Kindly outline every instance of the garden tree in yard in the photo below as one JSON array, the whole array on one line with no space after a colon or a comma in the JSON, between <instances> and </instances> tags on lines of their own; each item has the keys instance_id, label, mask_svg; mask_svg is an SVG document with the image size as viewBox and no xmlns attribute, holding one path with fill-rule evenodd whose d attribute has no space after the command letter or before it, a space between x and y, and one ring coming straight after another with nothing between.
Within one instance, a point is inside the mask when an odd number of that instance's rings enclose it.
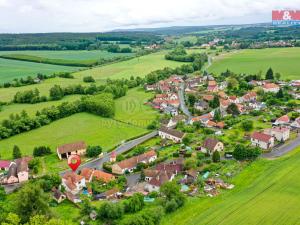
<instances>
[{"instance_id":1,"label":"garden tree in yard","mask_svg":"<svg viewBox=\"0 0 300 225\"><path fill-rule=\"evenodd\" d=\"M84 216L89 215L92 211L94 209L91 204L89 200L88 199L84 199L82 202L80 210L81 215Z\"/></svg>"},{"instance_id":2,"label":"garden tree in yard","mask_svg":"<svg viewBox=\"0 0 300 225\"><path fill-rule=\"evenodd\" d=\"M276 94L276 98L283 98L284 96L284 94L282 88L280 88L278 92Z\"/></svg>"},{"instance_id":3,"label":"garden tree in yard","mask_svg":"<svg viewBox=\"0 0 300 225\"><path fill-rule=\"evenodd\" d=\"M54 85L50 90L50 98L53 100L59 100L63 98L64 96L64 92L62 88L58 85Z\"/></svg>"},{"instance_id":4,"label":"garden tree in yard","mask_svg":"<svg viewBox=\"0 0 300 225\"><path fill-rule=\"evenodd\" d=\"M45 192L49 192L51 191L53 187L58 189L61 183L61 177L57 174L51 174L53 175L48 174L43 176L38 180L38 182L40 186Z\"/></svg>"},{"instance_id":5,"label":"garden tree in yard","mask_svg":"<svg viewBox=\"0 0 300 225\"><path fill-rule=\"evenodd\" d=\"M183 144L185 145L189 145L191 143L192 139L190 135L186 135L182 140Z\"/></svg>"},{"instance_id":6,"label":"garden tree in yard","mask_svg":"<svg viewBox=\"0 0 300 225\"><path fill-rule=\"evenodd\" d=\"M15 208L16 212L20 217L22 222L25 223L29 221L30 217L37 215L49 215L50 211L48 203L49 201L48 197L44 192L40 186L35 184L28 184L25 186L23 186L21 190L17 193L15 201Z\"/></svg>"},{"instance_id":7,"label":"garden tree in yard","mask_svg":"<svg viewBox=\"0 0 300 225\"><path fill-rule=\"evenodd\" d=\"M269 68L266 74L266 80L273 80L274 78L274 74L272 68Z\"/></svg>"},{"instance_id":8,"label":"garden tree in yard","mask_svg":"<svg viewBox=\"0 0 300 225\"><path fill-rule=\"evenodd\" d=\"M221 121L222 117L221 114L220 109L218 109L214 111L214 118L213 116L214 121L218 122Z\"/></svg>"},{"instance_id":9,"label":"garden tree in yard","mask_svg":"<svg viewBox=\"0 0 300 225\"><path fill-rule=\"evenodd\" d=\"M226 113L231 114L235 116L239 115L240 113L236 104L232 103L228 106L227 111L228 112Z\"/></svg>"},{"instance_id":10,"label":"garden tree in yard","mask_svg":"<svg viewBox=\"0 0 300 225\"><path fill-rule=\"evenodd\" d=\"M37 174L39 171L40 164L40 160L39 158L35 158L31 160L30 160L28 164L28 168L35 174Z\"/></svg>"},{"instance_id":11,"label":"garden tree in yard","mask_svg":"<svg viewBox=\"0 0 300 225\"><path fill-rule=\"evenodd\" d=\"M57 219L50 219L49 221L49 218L43 215L37 215L32 217L31 216L29 223L25 224L28 225L69 225L71 224Z\"/></svg>"},{"instance_id":12,"label":"garden tree in yard","mask_svg":"<svg viewBox=\"0 0 300 225\"><path fill-rule=\"evenodd\" d=\"M227 79L228 86L226 87L229 89L233 89L238 87L239 83L237 79L233 77L231 77Z\"/></svg>"},{"instance_id":13,"label":"garden tree in yard","mask_svg":"<svg viewBox=\"0 0 300 225\"><path fill-rule=\"evenodd\" d=\"M116 219L120 219L123 216L124 212L124 208L122 204L118 203L104 202L100 207L98 213L99 218L106 221L111 221Z\"/></svg>"},{"instance_id":14,"label":"garden tree in yard","mask_svg":"<svg viewBox=\"0 0 300 225\"><path fill-rule=\"evenodd\" d=\"M14 145L13 150L13 159L17 159L22 157L22 155L20 149L17 145Z\"/></svg>"},{"instance_id":15,"label":"garden tree in yard","mask_svg":"<svg viewBox=\"0 0 300 225\"><path fill-rule=\"evenodd\" d=\"M212 161L215 163L220 162L220 158L221 159L219 151L214 151L212 155Z\"/></svg>"},{"instance_id":16,"label":"garden tree in yard","mask_svg":"<svg viewBox=\"0 0 300 225\"><path fill-rule=\"evenodd\" d=\"M261 150L259 148L255 147L247 146L247 147L243 145L239 144L237 144L233 152L233 157L238 160L253 160L257 158L261 153Z\"/></svg>"},{"instance_id":17,"label":"garden tree in yard","mask_svg":"<svg viewBox=\"0 0 300 225\"><path fill-rule=\"evenodd\" d=\"M209 106L212 108L216 108L220 106L220 104L219 99L217 95L215 95L212 101L209 102Z\"/></svg>"},{"instance_id":18,"label":"garden tree in yard","mask_svg":"<svg viewBox=\"0 0 300 225\"><path fill-rule=\"evenodd\" d=\"M170 201L174 201L176 202L176 209L182 207L184 204L186 199L185 198L184 194L180 192L180 187L174 181L172 182L167 182L161 186L160 191L162 195L166 197L165 207L169 207L164 209L167 211L165 212L170 212L166 210L170 210L172 208L173 211L174 206L173 202L170 203Z\"/></svg>"},{"instance_id":19,"label":"garden tree in yard","mask_svg":"<svg viewBox=\"0 0 300 225\"><path fill-rule=\"evenodd\" d=\"M251 120L246 120L242 122L241 125L244 131L249 131L253 129L253 121Z\"/></svg>"},{"instance_id":20,"label":"garden tree in yard","mask_svg":"<svg viewBox=\"0 0 300 225\"><path fill-rule=\"evenodd\" d=\"M135 193L133 196L128 199L129 200L124 201L124 209L126 213L135 213L143 209L144 205L144 196L139 193Z\"/></svg>"},{"instance_id":21,"label":"garden tree in yard","mask_svg":"<svg viewBox=\"0 0 300 225\"><path fill-rule=\"evenodd\" d=\"M196 96L192 94L188 94L187 99L189 107L190 106L194 106L194 105L196 101Z\"/></svg>"},{"instance_id":22,"label":"garden tree in yard","mask_svg":"<svg viewBox=\"0 0 300 225\"><path fill-rule=\"evenodd\" d=\"M193 158L188 158L190 159L186 159L184 163L184 169L187 170L197 168L197 160Z\"/></svg>"},{"instance_id":23,"label":"garden tree in yard","mask_svg":"<svg viewBox=\"0 0 300 225\"><path fill-rule=\"evenodd\" d=\"M86 153L86 156L91 158L93 157L97 157L101 154L102 150L103 149L99 146L88 146Z\"/></svg>"},{"instance_id":24,"label":"garden tree in yard","mask_svg":"<svg viewBox=\"0 0 300 225\"><path fill-rule=\"evenodd\" d=\"M280 80L281 74L277 72L275 73L275 77L277 81Z\"/></svg>"}]
</instances>

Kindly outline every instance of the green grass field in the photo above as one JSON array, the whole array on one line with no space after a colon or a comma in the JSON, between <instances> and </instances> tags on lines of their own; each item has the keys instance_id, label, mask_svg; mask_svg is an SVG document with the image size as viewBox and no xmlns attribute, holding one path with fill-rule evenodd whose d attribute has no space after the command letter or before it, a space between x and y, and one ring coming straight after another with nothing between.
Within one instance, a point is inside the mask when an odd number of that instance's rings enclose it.
<instances>
[{"instance_id":1,"label":"green grass field","mask_svg":"<svg viewBox=\"0 0 300 225\"><path fill-rule=\"evenodd\" d=\"M123 121L129 123L142 127L146 127L155 119L159 112L154 110L148 105L143 104L155 94L149 92L145 92L142 88L135 88L128 91L127 95L123 97L116 100L116 113L114 118L117 120Z\"/></svg>"},{"instance_id":2,"label":"green grass field","mask_svg":"<svg viewBox=\"0 0 300 225\"><path fill-rule=\"evenodd\" d=\"M0 141L0 152L1 158L12 158L12 149L14 145L18 145L24 155L31 155L34 147L44 145L49 146L54 151L57 146L67 143L83 140L89 145L100 145L105 150L111 148L127 139L147 132L147 130L139 127L124 124L124 123L117 122L111 119L103 118L90 114L84 113L80 113L54 122L49 125Z\"/></svg>"},{"instance_id":3,"label":"green grass field","mask_svg":"<svg viewBox=\"0 0 300 225\"><path fill-rule=\"evenodd\" d=\"M266 160L262 159L255 162L244 169L232 182L236 185L234 189L230 191L225 191L217 197L213 198L206 197L189 199L186 205L181 209L165 217L162 224L184 225L213 224L224 224L228 225L245 224L262 224L266 225L277 224L287 225L294 224L300 224L299 212L300 208L300 170L299 166L300 160L300 147L292 155L275 160Z\"/></svg>"},{"instance_id":4,"label":"green grass field","mask_svg":"<svg viewBox=\"0 0 300 225\"><path fill-rule=\"evenodd\" d=\"M264 76L268 68L272 67L274 71L280 73L282 79L300 79L300 48L273 48L269 49L260 49L244 50L220 56L214 61L208 71L218 74L227 70L228 69L236 73L257 73L261 71Z\"/></svg>"},{"instance_id":5,"label":"green grass field","mask_svg":"<svg viewBox=\"0 0 300 225\"><path fill-rule=\"evenodd\" d=\"M15 78L18 78L30 76L36 76L38 72L39 73L50 75L56 72L70 72L77 71L81 68L79 67L74 67L66 66L54 65L37 63L29 62L14 60L4 59L0 58L0 83L11 81Z\"/></svg>"},{"instance_id":6,"label":"green grass field","mask_svg":"<svg viewBox=\"0 0 300 225\"><path fill-rule=\"evenodd\" d=\"M83 50L68 50L66 51L0 51L0 55L17 54L21 54L26 55L35 56L52 59L57 59L74 60L78 61L87 60L98 60L103 58L107 59L116 57L117 56L129 56L134 54L132 53L111 53L106 51L98 50L91 51Z\"/></svg>"},{"instance_id":7,"label":"green grass field","mask_svg":"<svg viewBox=\"0 0 300 225\"><path fill-rule=\"evenodd\" d=\"M98 50L92 51L81 50L79 51L14 51L8 52L6 51L0 52L0 56L9 59L28 61L41 63L52 64L72 66L92 66L98 61L102 59L112 59L118 57L133 56L135 53L112 53L105 51Z\"/></svg>"},{"instance_id":8,"label":"green grass field","mask_svg":"<svg viewBox=\"0 0 300 225\"><path fill-rule=\"evenodd\" d=\"M73 74L76 78L80 78L91 75L98 81L102 81L108 78L114 79L123 78L130 78L130 76L139 76L143 77L147 74L153 71L158 69L162 69L165 67L170 67L174 68L183 64L184 63L167 60L166 61L164 57L167 52L161 52L155 53L140 57L125 61L105 66L93 68L89 70L84 70Z\"/></svg>"},{"instance_id":9,"label":"green grass field","mask_svg":"<svg viewBox=\"0 0 300 225\"><path fill-rule=\"evenodd\" d=\"M165 51L156 53L129 60L95 68L75 73L74 74L75 79L71 79L59 78L49 79L39 84L32 85L15 88L0 88L0 101L8 102L12 100L16 92L38 88L41 94L48 96L50 88L57 84L63 87L75 84L79 84L88 85L82 81L83 77L91 75L95 78L98 84L102 83L108 78L114 79L119 78L130 78L130 76L140 76L142 77L154 70L161 69L165 67L170 67L174 68L183 64L183 63L166 60L164 59ZM29 63L20 61L8 60L20 63ZM32 63L35 65L38 63Z\"/></svg>"},{"instance_id":10,"label":"green grass field","mask_svg":"<svg viewBox=\"0 0 300 225\"><path fill-rule=\"evenodd\" d=\"M8 118L11 114L15 114L19 113L23 110L25 110L28 114L30 116L34 116L38 110L42 110L41 109L53 106L56 106L62 103L63 102L71 102L79 99L82 97L79 95L70 95L72 96L67 96L65 97L61 100L55 101L51 101L34 104L11 104L6 106L2 106L0 113L0 121L1 121Z\"/></svg>"}]
</instances>

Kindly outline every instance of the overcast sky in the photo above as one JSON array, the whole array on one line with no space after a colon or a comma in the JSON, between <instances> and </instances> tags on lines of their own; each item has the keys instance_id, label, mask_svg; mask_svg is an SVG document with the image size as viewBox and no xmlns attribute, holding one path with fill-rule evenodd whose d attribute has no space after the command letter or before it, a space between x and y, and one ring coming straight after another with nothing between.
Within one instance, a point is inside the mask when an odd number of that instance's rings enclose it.
<instances>
[{"instance_id":1,"label":"overcast sky","mask_svg":"<svg viewBox=\"0 0 300 225\"><path fill-rule=\"evenodd\" d=\"M300 0L0 0L0 33L48 32L94 32L105 31L122 28L160 27L165 26L190 25L233 24L251 23L264 22L271 22L271 13L272 9L300 9Z\"/></svg>"}]
</instances>

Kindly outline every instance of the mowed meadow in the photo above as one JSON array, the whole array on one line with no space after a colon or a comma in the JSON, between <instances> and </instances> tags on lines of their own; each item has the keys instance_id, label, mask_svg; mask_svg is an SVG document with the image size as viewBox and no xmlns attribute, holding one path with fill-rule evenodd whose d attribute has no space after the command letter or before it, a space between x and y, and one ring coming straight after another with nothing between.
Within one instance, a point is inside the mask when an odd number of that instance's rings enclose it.
<instances>
[{"instance_id":1,"label":"mowed meadow","mask_svg":"<svg viewBox=\"0 0 300 225\"><path fill-rule=\"evenodd\" d=\"M220 74L228 69L236 73L246 73L253 74L258 73L261 71L263 76L271 66L273 70L281 74L281 79L300 79L300 48L270 48L268 49L250 49L237 51L222 55L214 59L212 65L209 69L209 71L215 74Z\"/></svg>"},{"instance_id":2,"label":"mowed meadow","mask_svg":"<svg viewBox=\"0 0 300 225\"><path fill-rule=\"evenodd\" d=\"M299 215L300 207L300 170L299 166L300 160L300 148L298 147L294 152L289 155L279 159L271 160L261 159L252 163L241 172L237 177L233 178L232 182L236 187L230 191L225 191L220 196L213 198L206 197L189 199L184 208L164 218L162 225L172 224L175 225L189 225L208 224L212 225L219 224L233 225L240 224L262 224L267 225L276 224L280 225L291 224L300 224L300 219Z\"/></svg>"}]
</instances>

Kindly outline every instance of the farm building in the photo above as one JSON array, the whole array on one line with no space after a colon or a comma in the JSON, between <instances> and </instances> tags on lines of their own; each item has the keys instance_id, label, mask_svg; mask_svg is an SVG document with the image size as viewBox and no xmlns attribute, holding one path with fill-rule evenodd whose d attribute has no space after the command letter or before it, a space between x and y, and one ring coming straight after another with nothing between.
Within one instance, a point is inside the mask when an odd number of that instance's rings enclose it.
<instances>
[{"instance_id":1,"label":"farm building","mask_svg":"<svg viewBox=\"0 0 300 225\"><path fill-rule=\"evenodd\" d=\"M75 154L80 155L84 155L86 153L86 149L87 147L84 141L78 141L80 142L71 143L60 146L57 149L57 154L60 160L65 158L69 158L69 156Z\"/></svg>"}]
</instances>

